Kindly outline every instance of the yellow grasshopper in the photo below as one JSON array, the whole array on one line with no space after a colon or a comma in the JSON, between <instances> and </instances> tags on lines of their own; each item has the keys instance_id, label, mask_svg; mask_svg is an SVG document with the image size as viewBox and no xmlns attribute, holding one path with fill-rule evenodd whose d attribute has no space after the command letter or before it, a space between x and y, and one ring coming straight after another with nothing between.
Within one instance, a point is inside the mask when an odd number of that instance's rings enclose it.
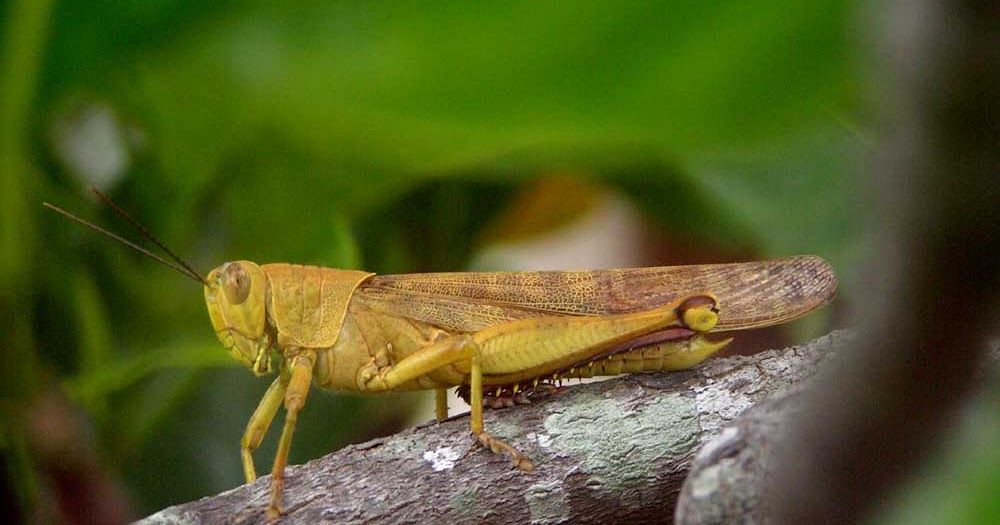
<instances>
[{"instance_id":1,"label":"yellow grasshopper","mask_svg":"<svg viewBox=\"0 0 1000 525\"><path fill-rule=\"evenodd\" d=\"M495 452L509 455L518 469L532 470L532 462L515 448L483 430L483 408L529 402L531 395L548 390L559 380L646 371L674 371L697 365L732 340L709 341L704 333L765 327L797 319L833 299L837 283L832 267L816 256L801 256L758 262L607 270L377 275L368 272L279 263L261 265L248 261L226 262L202 277L117 206L94 189L94 193L180 264L174 264L116 235L49 204L44 205L132 247L202 283L209 317L222 346L238 361L258 375L279 372L251 417L240 444L246 482L257 478L252 457L282 404L287 412L272 471L268 517L280 516L284 473L297 416L305 404L311 383L326 389L376 393L409 390L435 390L438 419L447 416L446 389L456 387L471 407L470 428L480 443Z\"/></svg>"}]
</instances>

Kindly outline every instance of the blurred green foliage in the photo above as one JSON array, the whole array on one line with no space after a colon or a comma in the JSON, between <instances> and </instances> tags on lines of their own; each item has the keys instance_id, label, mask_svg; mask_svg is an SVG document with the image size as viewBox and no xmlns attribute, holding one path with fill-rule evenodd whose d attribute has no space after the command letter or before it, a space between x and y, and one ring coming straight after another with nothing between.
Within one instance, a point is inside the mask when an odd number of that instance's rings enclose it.
<instances>
[{"instance_id":1,"label":"blurred green foliage","mask_svg":"<svg viewBox=\"0 0 1000 525\"><path fill-rule=\"evenodd\" d=\"M1 136L3 315L13 322L4 336L5 441L23 502L39 499L35 475L44 463L17 425L30 418L33 395L54 385L77 408L82 438L95 450L98 465L124 480L140 514L242 483L237 440L266 383L237 368L214 340L197 286L38 207L49 200L104 225L122 224L84 191L91 184L103 189L203 272L225 260L286 261L387 272L463 269L483 241L482 233L524 185L549 174L570 174L624 192L658 225L691 242L763 256L818 253L848 277L860 245L859 161L867 153L868 95L852 2L836 0L794 3L775 1L576 2L571 7L535 2L439 5L416 3L222 1L39 2L6 0L2 6ZM297 431L292 462L301 462L406 422L404 412L386 400L314 393ZM263 472L273 454L275 431L256 456Z\"/></svg>"},{"instance_id":2,"label":"blurred green foliage","mask_svg":"<svg viewBox=\"0 0 1000 525\"><path fill-rule=\"evenodd\" d=\"M928 465L924 467L917 477L901 490L899 501L883 510L879 518L879 522L896 525L969 524L995 523L1000 515L1000 500L995 495L1000 468L1000 370L994 369L991 383L972 400L958 415L954 427L934 452Z\"/></svg>"}]
</instances>

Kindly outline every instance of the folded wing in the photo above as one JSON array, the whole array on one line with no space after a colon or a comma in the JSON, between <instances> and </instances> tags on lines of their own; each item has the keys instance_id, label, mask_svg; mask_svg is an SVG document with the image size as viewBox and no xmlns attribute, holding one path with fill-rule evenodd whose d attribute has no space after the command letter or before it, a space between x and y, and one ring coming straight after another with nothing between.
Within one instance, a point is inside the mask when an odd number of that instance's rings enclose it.
<instances>
[{"instance_id":1,"label":"folded wing","mask_svg":"<svg viewBox=\"0 0 1000 525\"><path fill-rule=\"evenodd\" d=\"M726 331L774 325L800 317L829 302L835 296L837 284L836 276L829 264L817 256L797 256L781 259L740 263L577 271L434 273L373 276L355 291L355 299L368 308L404 316L455 331L475 331L490 325L521 318L554 315L605 315L647 310L661 306L681 296L710 291L719 299L719 324L714 331Z\"/></svg>"}]
</instances>

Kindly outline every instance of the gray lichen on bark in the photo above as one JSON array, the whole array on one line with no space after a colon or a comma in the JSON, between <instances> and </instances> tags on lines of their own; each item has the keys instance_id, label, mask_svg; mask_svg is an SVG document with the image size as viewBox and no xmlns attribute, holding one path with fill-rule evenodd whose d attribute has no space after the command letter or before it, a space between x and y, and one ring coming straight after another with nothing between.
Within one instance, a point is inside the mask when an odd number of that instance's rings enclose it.
<instances>
[{"instance_id":1,"label":"gray lichen on bark","mask_svg":"<svg viewBox=\"0 0 1000 525\"><path fill-rule=\"evenodd\" d=\"M529 454L537 468L528 474L513 469L508 459L483 449L469 433L467 416L412 428L392 436L349 447L314 461L288 468L284 502L287 513L282 523L399 523L438 522L461 523L633 523L670 520L681 485L698 448L719 433L719 428L759 402L805 379L839 346L843 335L836 332L801 346L744 357L713 359L694 369L670 374L641 374L573 387L529 406L486 412L485 429ZM266 523L263 510L267 501L269 476L209 498L168 508L141 521L146 524L215 523Z\"/></svg>"},{"instance_id":2,"label":"gray lichen on bark","mask_svg":"<svg viewBox=\"0 0 1000 525\"><path fill-rule=\"evenodd\" d=\"M678 499L675 524L680 525L706 525L740 523L746 525L768 523L765 502L765 489L770 481L773 468L773 448L783 440L784 429L795 416L801 404L793 391L766 400L752 408L737 419L726 424L718 435L703 446L695 457Z\"/></svg>"}]
</instances>

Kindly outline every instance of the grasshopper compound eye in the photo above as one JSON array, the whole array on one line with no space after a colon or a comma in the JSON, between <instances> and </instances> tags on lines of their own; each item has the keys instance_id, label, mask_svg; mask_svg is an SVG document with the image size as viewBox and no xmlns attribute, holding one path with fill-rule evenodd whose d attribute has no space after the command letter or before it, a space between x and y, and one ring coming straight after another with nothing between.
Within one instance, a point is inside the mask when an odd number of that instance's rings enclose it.
<instances>
[{"instance_id":1,"label":"grasshopper compound eye","mask_svg":"<svg viewBox=\"0 0 1000 525\"><path fill-rule=\"evenodd\" d=\"M222 267L221 278L223 291L228 301L231 305L239 305L246 301L250 291L250 279L248 274L241 264L237 263L227 263Z\"/></svg>"}]
</instances>

